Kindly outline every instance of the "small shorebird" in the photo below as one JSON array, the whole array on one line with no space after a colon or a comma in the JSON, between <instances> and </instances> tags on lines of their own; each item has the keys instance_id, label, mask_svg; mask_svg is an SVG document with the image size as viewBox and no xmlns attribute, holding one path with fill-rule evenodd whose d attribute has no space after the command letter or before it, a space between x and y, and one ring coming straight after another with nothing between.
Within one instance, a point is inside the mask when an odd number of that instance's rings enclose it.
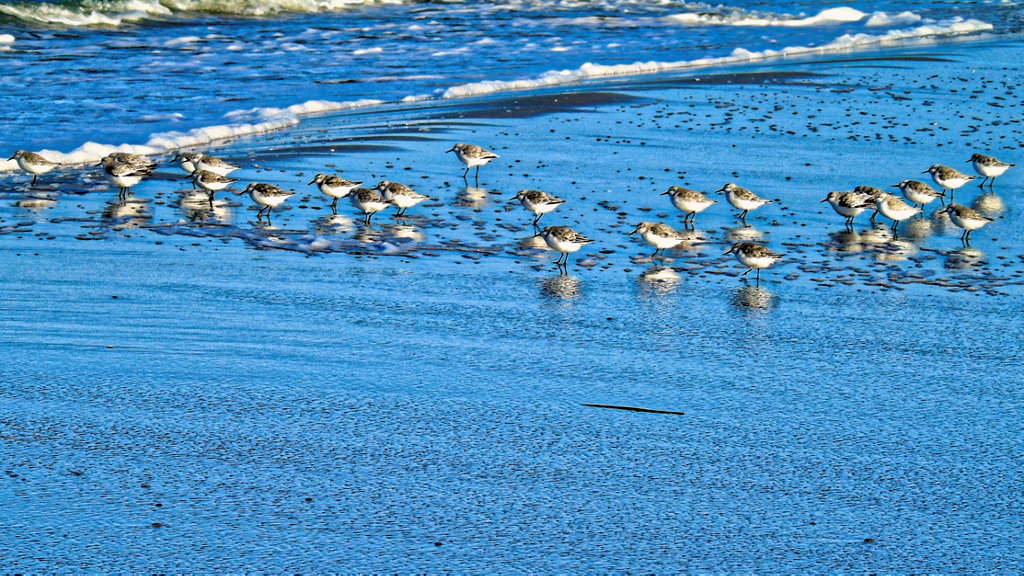
<instances>
[{"instance_id":1,"label":"small shorebird","mask_svg":"<svg viewBox=\"0 0 1024 576\"><path fill-rule=\"evenodd\" d=\"M119 189L119 198L123 199L127 194L130 188L140 182L144 176L148 176L151 172L150 168L143 166L137 166L104 159L102 163L106 178L115 186Z\"/></svg>"},{"instance_id":2,"label":"small shorebird","mask_svg":"<svg viewBox=\"0 0 1024 576\"><path fill-rule=\"evenodd\" d=\"M931 174L933 181L942 188L944 193L948 188L952 200L954 190L960 188L968 182L975 179L973 176L969 176L949 167L937 164L933 164L930 168L921 174L927 173Z\"/></svg>"},{"instance_id":3,"label":"small shorebird","mask_svg":"<svg viewBox=\"0 0 1024 576\"><path fill-rule=\"evenodd\" d=\"M465 180L471 167L476 167L476 177L478 180L480 167L499 157L498 155L477 145L462 143L458 143L446 152L455 152L460 161L467 166L463 176Z\"/></svg>"},{"instance_id":4,"label":"small shorebird","mask_svg":"<svg viewBox=\"0 0 1024 576\"><path fill-rule=\"evenodd\" d=\"M629 235L640 234L645 241L656 249L651 258L657 257L660 251L663 255L665 249L673 248L682 242L683 238L675 229L663 223L645 222L641 222L636 227Z\"/></svg>"},{"instance_id":5,"label":"small shorebird","mask_svg":"<svg viewBox=\"0 0 1024 576\"><path fill-rule=\"evenodd\" d=\"M919 208L909 205L898 197L886 193L875 201L879 211L885 217L893 220L891 230L895 233L898 223L903 220L907 219L918 213L923 211Z\"/></svg>"},{"instance_id":6,"label":"small shorebird","mask_svg":"<svg viewBox=\"0 0 1024 576\"><path fill-rule=\"evenodd\" d=\"M551 249L563 253L555 263L561 268L564 268L567 264L569 253L575 252L581 249L586 244L593 242L593 239L588 238L578 233L566 226L549 226L542 229L539 234Z\"/></svg>"},{"instance_id":7,"label":"small shorebird","mask_svg":"<svg viewBox=\"0 0 1024 576\"><path fill-rule=\"evenodd\" d=\"M321 192L326 195L333 198L333 200L330 205L332 212L336 214L336 207L338 199L347 197L354 189L363 184L363 181L353 181L337 176L318 173L308 185L316 184Z\"/></svg>"},{"instance_id":8,"label":"small shorebird","mask_svg":"<svg viewBox=\"0 0 1024 576\"><path fill-rule=\"evenodd\" d=\"M265 210L266 214L269 223L270 211L294 195L294 193L288 192L276 186L266 183L250 183L242 193L249 194L252 200L261 207L257 214L258 221L262 217Z\"/></svg>"},{"instance_id":9,"label":"small shorebird","mask_svg":"<svg viewBox=\"0 0 1024 576\"><path fill-rule=\"evenodd\" d=\"M873 203L880 197L885 194L885 191L876 187L865 185L859 185L854 188L853 192L858 194L865 195L870 198ZM870 222L874 225L878 211L876 205L874 212L870 218Z\"/></svg>"},{"instance_id":10,"label":"small shorebird","mask_svg":"<svg viewBox=\"0 0 1024 576\"><path fill-rule=\"evenodd\" d=\"M978 153L974 153L967 162L973 163L973 167L976 172L985 177L979 185L979 188L983 187L987 179L991 178L989 186L992 190L995 178L1002 175L1005 171L1014 166L1014 164L1002 162L991 156Z\"/></svg>"},{"instance_id":11,"label":"small shorebird","mask_svg":"<svg viewBox=\"0 0 1024 576\"><path fill-rule=\"evenodd\" d=\"M743 265L749 269L740 276L746 275L750 270L756 270L756 281L759 286L759 276L760 270L768 267L786 255L774 252L765 246L761 244L753 242L740 242L733 245L724 255L735 254L736 259Z\"/></svg>"},{"instance_id":12,"label":"small shorebird","mask_svg":"<svg viewBox=\"0 0 1024 576\"><path fill-rule=\"evenodd\" d=\"M383 180L373 189L381 194L381 195L399 209L395 213L396 217L404 216L406 210L411 207L419 203L429 199L429 197L416 192L409 187L400 183Z\"/></svg>"},{"instance_id":13,"label":"small shorebird","mask_svg":"<svg viewBox=\"0 0 1024 576\"><path fill-rule=\"evenodd\" d=\"M44 174L55 168L58 164L47 159L41 155L36 153L23 150L17 150L8 160L16 160L20 168L27 173L34 175L29 186L34 186L38 175Z\"/></svg>"},{"instance_id":14,"label":"small shorebird","mask_svg":"<svg viewBox=\"0 0 1024 576\"><path fill-rule=\"evenodd\" d=\"M223 190L233 183L237 182L237 180L206 170L198 169L192 173L191 179L194 183L207 192L210 204L212 206L215 192Z\"/></svg>"},{"instance_id":15,"label":"small shorebird","mask_svg":"<svg viewBox=\"0 0 1024 576\"><path fill-rule=\"evenodd\" d=\"M919 205L923 210L926 204L938 199L944 204L944 199L945 193L936 191L925 183L915 180L904 180L893 186L900 189L904 197L915 205Z\"/></svg>"},{"instance_id":16,"label":"small shorebird","mask_svg":"<svg viewBox=\"0 0 1024 576\"><path fill-rule=\"evenodd\" d=\"M742 211L737 217L746 224L745 218L748 212L772 202L768 200L760 198L752 192L733 183L728 183L716 192L725 192L728 202L737 209Z\"/></svg>"},{"instance_id":17,"label":"small shorebird","mask_svg":"<svg viewBox=\"0 0 1024 576\"><path fill-rule=\"evenodd\" d=\"M846 226L852 227L854 218L867 209L873 207L877 204L869 195L856 192L843 192L831 191L821 202L828 202L836 212L842 216L846 217Z\"/></svg>"},{"instance_id":18,"label":"small shorebird","mask_svg":"<svg viewBox=\"0 0 1024 576\"><path fill-rule=\"evenodd\" d=\"M969 207L952 203L938 213L947 213L951 221L957 226L965 230L960 239L965 243L969 243L971 232L994 220Z\"/></svg>"},{"instance_id":19,"label":"small shorebird","mask_svg":"<svg viewBox=\"0 0 1024 576\"><path fill-rule=\"evenodd\" d=\"M196 164L198 169L215 173L222 176L226 176L240 167L236 166L215 157L201 154Z\"/></svg>"},{"instance_id":20,"label":"small shorebird","mask_svg":"<svg viewBox=\"0 0 1024 576\"><path fill-rule=\"evenodd\" d=\"M369 224L374 214L385 209L393 204L375 190L363 188L356 188L349 194L349 199L353 206L364 214L364 223Z\"/></svg>"},{"instance_id":21,"label":"small shorebird","mask_svg":"<svg viewBox=\"0 0 1024 576\"><path fill-rule=\"evenodd\" d=\"M539 190L525 189L520 191L510 200L518 200L523 207L536 215L532 225L536 226L541 216L552 211L565 202L564 200Z\"/></svg>"},{"instance_id":22,"label":"small shorebird","mask_svg":"<svg viewBox=\"0 0 1024 576\"><path fill-rule=\"evenodd\" d=\"M144 156L128 153L111 153L101 159L99 165L105 167L109 164L115 163L126 164L138 168L144 168L152 171L157 167L157 163Z\"/></svg>"},{"instance_id":23,"label":"small shorebird","mask_svg":"<svg viewBox=\"0 0 1024 576\"><path fill-rule=\"evenodd\" d=\"M178 162L180 167L186 172L190 174L198 169L198 162L202 155L201 153L179 152L171 159L170 163Z\"/></svg>"},{"instance_id":24,"label":"small shorebird","mask_svg":"<svg viewBox=\"0 0 1024 576\"><path fill-rule=\"evenodd\" d=\"M693 221L695 214L701 212L717 202L708 198L700 192L679 186L672 186L660 195L669 195L671 201L676 208L684 213L684 225Z\"/></svg>"}]
</instances>

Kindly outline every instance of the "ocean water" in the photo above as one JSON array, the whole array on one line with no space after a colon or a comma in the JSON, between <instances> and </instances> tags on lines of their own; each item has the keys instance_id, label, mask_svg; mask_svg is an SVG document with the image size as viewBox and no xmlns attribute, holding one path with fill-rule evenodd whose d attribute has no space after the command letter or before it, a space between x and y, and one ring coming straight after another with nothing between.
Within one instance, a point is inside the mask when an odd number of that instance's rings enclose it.
<instances>
[{"instance_id":1,"label":"ocean water","mask_svg":"<svg viewBox=\"0 0 1024 576\"><path fill-rule=\"evenodd\" d=\"M69 163L94 162L113 147L157 154L183 147L207 147L213 140L289 126L309 114L409 99L441 99L577 82L594 76L625 75L724 62L739 62L776 53L831 53L918 38L937 39L981 33L1012 34L1022 29L1018 5L1012 2L913 3L885 2L849 3L825 7L815 2L755 2L721 5L643 0L595 2L336 2L173 0L0 2L0 47L4 71L0 78L0 103L5 111L0 150L45 150L51 159ZM15 169L6 158L0 168Z\"/></svg>"},{"instance_id":2,"label":"ocean water","mask_svg":"<svg viewBox=\"0 0 1024 576\"><path fill-rule=\"evenodd\" d=\"M389 3L284 4L183 2L0 3L4 149L42 150L66 164L32 185L8 163L0 181L0 565L6 572L755 572L1018 573L1024 570L1021 302L1024 293L1024 240L1019 11L1015 3L772 3L717 6L663 2ZM994 219L967 243L935 203L893 235L861 214L850 231L821 199L830 190L892 185L938 162L971 172L967 159L978 150L1017 164L987 192L967 184L955 197ZM122 201L91 162L116 147L168 156L178 146L207 150L239 164L240 184L265 180L297 193L263 222L246 196L196 194L174 166L162 166ZM382 212L368 226L343 199L335 215L308 181L325 170L364 180L397 179L432 197L401 220ZM596 239L560 272L537 244L529 214L507 201L521 188L542 188L568 200L540 223L568 225ZM628 233L641 219L683 224L661 192L673 184L692 186L719 200L664 260ZM724 251L737 240L758 240L787 255L756 283ZM741 224L714 190L732 180L774 200ZM458 141L480 142L501 154L475 181L446 149Z\"/></svg>"}]
</instances>

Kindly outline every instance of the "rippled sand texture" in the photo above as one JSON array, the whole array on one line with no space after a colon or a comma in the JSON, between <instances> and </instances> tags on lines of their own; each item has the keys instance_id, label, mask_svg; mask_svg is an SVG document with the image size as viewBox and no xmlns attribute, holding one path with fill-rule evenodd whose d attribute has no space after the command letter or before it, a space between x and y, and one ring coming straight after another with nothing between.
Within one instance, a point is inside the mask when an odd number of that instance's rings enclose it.
<instances>
[{"instance_id":1,"label":"rippled sand texture","mask_svg":"<svg viewBox=\"0 0 1024 576\"><path fill-rule=\"evenodd\" d=\"M1004 39L921 48L899 58L885 53L594 84L566 93L535 92L445 104L407 104L320 118L291 131L226 144L215 153L243 166L240 183L266 181L298 193L261 225L248 198L218 192L212 205L168 166L121 203L99 172L64 172L30 190L23 174L5 177L0 195L0 328L4 334L0 384L0 556L8 572L72 571L473 572L1021 572L1021 365L1019 305L1024 275L1019 85L1004 69L1021 60L1021 43ZM966 160L978 150L1018 164L986 194L968 184L955 197L996 219L964 244L936 206L899 226L897 239L859 215L851 232L821 198L863 183L885 188L940 162L970 173ZM625 235L644 219L683 228L682 216L660 192L677 183L710 193L731 180L773 201L739 223L719 193L678 248L651 262L649 246ZM324 170L367 181L396 180L432 197L400 221L383 212L367 227L343 199L332 216L327 199L305 183ZM560 273L533 237L532 215L507 201L522 188L540 188L568 201L540 222L567 225L595 239ZM739 240L757 240L788 256L753 281L725 250ZM467 185L449 148L455 142L477 142L502 155Z\"/></svg>"}]
</instances>

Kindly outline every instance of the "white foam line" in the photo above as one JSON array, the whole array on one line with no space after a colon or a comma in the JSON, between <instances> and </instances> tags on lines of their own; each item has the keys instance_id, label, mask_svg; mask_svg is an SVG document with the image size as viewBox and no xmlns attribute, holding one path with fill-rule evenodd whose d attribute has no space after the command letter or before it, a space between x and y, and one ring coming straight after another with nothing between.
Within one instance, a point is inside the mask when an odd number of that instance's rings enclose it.
<instances>
[{"instance_id":1,"label":"white foam line","mask_svg":"<svg viewBox=\"0 0 1024 576\"><path fill-rule=\"evenodd\" d=\"M757 16L743 15L742 11L729 14L718 14L705 12L676 14L666 17L667 21L679 24L700 26L711 25L747 27L805 27L818 26L836 23L856 22L864 19L869 15L865 13L850 7L838 7L824 10L814 16L803 18L788 18L775 15Z\"/></svg>"},{"instance_id":2,"label":"white foam line","mask_svg":"<svg viewBox=\"0 0 1024 576\"><path fill-rule=\"evenodd\" d=\"M364 99L355 101L341 102L314 100L284 108L262 108L234 111L224 115L231 123L194 129L187 132L166 132L152 135L147 143L140 145L122 144L117 146L92 142L87 142L69 153L50 150L37 151L50 161L65 165L81 165L96 164L102 157L114 152L125 152L153 156L165 154L175 150L206 146L219 140L255 135L281 130L298 124L303 117L384 104L379 100ZM9 171L18 169L17 163L6 159L0 160L0 171Z\"/></svg>"},{"instance_id":3,"label":"white foam line","mask_svg":"<svg viewBox=\"0 0 1024 576\"><path fill-rule=\"evenodd\" d=\"M452 87L442 93L442 98L460 98L507 91L515 91L564 85L595 78L640 75L683 69L726 65L793 56L829 53L895 43L905 40L941 36L953 36L992 30L992 25L981 21L957 18L937 24L926 25L904 30L894 30L881 35L859 34L845 34L822 46L798 46L758 52L737 48L728 56L669 62L652 61L618 65L606 65L587 63L574 70L549 71L535 78L509 81L485 81Z\"/></svg>"}]
</instances>

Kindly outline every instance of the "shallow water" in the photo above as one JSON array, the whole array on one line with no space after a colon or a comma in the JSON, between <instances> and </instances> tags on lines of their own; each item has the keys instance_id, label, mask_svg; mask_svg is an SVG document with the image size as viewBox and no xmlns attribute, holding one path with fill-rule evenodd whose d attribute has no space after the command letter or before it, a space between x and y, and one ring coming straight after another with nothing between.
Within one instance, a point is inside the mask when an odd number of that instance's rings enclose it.
<instances>
[{"instance_id":1,"label":"shallow water","mask_svg":"<svg viewBox=\"0 0 1024 576\"><path fill-rule=\"evenodd\" d=\"M971 172L964 160L978 149L1019 165L1019 91L1008 69L1020 61L1021 45L1013 36L591 83L564 92L544 90L453 101L394 104L305 120L290 130L224 143L216 153L243 165L241 181L269 181L299 193L260 224L247 197L218 192L212 208L167 166L123 203L95 169L52 172L31 189L24 173L9 174L0 191L0 330L5 361L0 364L0 503L0 556L8 571L461 571L465 572L754 571L1020 572L1021 567L1021 368L1019 302L1024 282L1020 173L1011 169L988 195L969 185L955 196L997 218L964 245L934 204L893 236L858 217L852 234L822 200L827 191L893 184L939 162ZM711 192L729 180L775 200L739 224L723 200L697 217L692 239L660 261L628 233L641 219L681 226L680 215L660 193L675 183ZM404 223L383 212L367 227L343 199L336 217L308 181L319 171L402 181L437 199L412 208ZM596 239L559 274L551 252L531 248L530 214L506 201L522 188L541 188L569 200L540 223L569 225ZM788 255L754 282L724 251L732 240L755 238ZM454 141L478 141L502 155L468 184L448 149ZM594 407L586 404L662 410L663 414Z\"/></svg>"}]
</instances>

